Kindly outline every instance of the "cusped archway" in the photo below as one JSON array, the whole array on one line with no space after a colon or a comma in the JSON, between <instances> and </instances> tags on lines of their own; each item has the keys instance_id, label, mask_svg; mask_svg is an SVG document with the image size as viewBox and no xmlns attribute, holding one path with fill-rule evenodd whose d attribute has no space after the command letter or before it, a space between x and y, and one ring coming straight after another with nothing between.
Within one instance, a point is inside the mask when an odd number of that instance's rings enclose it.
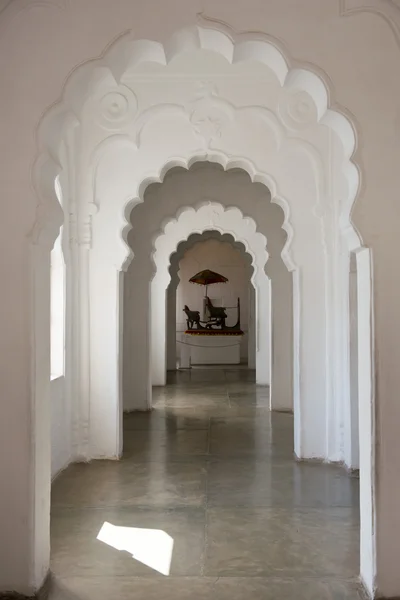
<instances>
[{"instance_id":1,"label":"cusped archway","mask_svg":"<svg viewBox=\"0 0 400 600\"><path fill-rule=\"evenodd\" d=\"M265 272L265 265L268 259L267 241L264 235L258 232L254 220L246 217L236 208L226 208L214 202L206 202L197 208L187 207L181 210L179 215L165 226L162 234L155 240L153 260L157 268L151 286L151 304L153 320L152 329L152 347L157 350L152 352L153 384L164 385L166 374L166 348L165 293L170 280L169 269L171 256L182 242L187 239L194 233L201 233L212 229L221 233L229 233L237 242L241 242L252 259L253 270L252 282L256 291L256 364L257 382L267 386L270 382L270 293L269 282Z\"/></svg>"},{"instance_id":2,"label":"cusped archway","mask_svg":"<svg viewBox=\"0 0 400 600\"><path fill-rule=\"evenodd\" d=\"M252 257L247 253L243 244L235 241L231 234L223 234L214 230L207 230L201 234L195 233L190 235L187 240L179 244L176 251L171 256L169 271L171 278L167 291L166 311L167 315L167 345L166 349L167 359L167 371L175 371L181 365L182 335L185 319L180 312L184 304L183 301L185 281L183 277L182 267L187 269L186 263L192 252L196 253L196 261L200 258L202 266L210 265L206 259L207 255L211 257L212 271L215 266L214 262L220 261L220 255L219 250L227 246L229 250L228 263L233 257L233 253L238 253L245 268L245 275L248 279L249 284L247 294L243 294L242 287L241 308L241 315L243 315L243 299L245 304L245 326L242 319L242 328L245 334L241 347L241 360L246 361L249 369L255 370L255 291L250 279L253 272ZM199 289L192 295L198 299ZM214 248L210 249L210 244L215 244ZM216 272L221 271L219 264ZM202 252L206 248L206 257Z\"/></svg>"},{"instance_id":3,"label":"cusped archway","mask_svg":"<svg viewBox=\"0 0 400 600\"><path fill-rule=\"evenodd\" d=\"M224 28L193 27L179 32L165 44L135 40L131 33L120 38L100 59L86 62L72 74L61 101L45 115L39 134L40 153L32 176L39 200L36 223L30 240L38 247L32 255L34 292L32 296L33 336L36 356L45 356L50 325L45 300L49 292L48 255L62 220L54 190L54 178L63 170L70 191L65 213L70 215L74 291L76 300L71 322L79 323L70 338L71 353L80 360L73 368L69 388L75 399L74 414L75 455L84 458L118 457L121 451L121 279L121 271L127 268L133 257L126 243L133 206L143 200L144 190L151 181L160 181L171 167L205 160L217 162L227 168L239 166L271 190L272 200L283 207L288 238L283 255L296 272L294 313L297 320L295 404L298 412L296 450L300 457L341 460L348 396L348 311L347 307L349 251L361 245L349 219L359 183L357 170L351 159L356 139L350 122L340 112L329 109L327 88L309 67L290 69L288 60L266 36L247 34L237 36ZM210 70L204 70L189 90L170 84L177 69L186 74L193 68L194 57L217 63L237 77L235 90L209 80ZM46 388L49 374L45 359L32 368L32 396L37 399ZM148 64L160 78L156 98L136 87ZM240 80L249 65L254 65L254 85L240 86ZM268 91L255 88L261 78ZM332 428L318 426L332 421ZM167 96L170 89L180 98ZM244 95L240 101L239 86Z\"/></svg>"},{"instance_id":4,"label":"cusped archway","mask_svg":"<svg viewBox=\"0 0 400 600\"><path fill-rule=\"evenodd\" d=\"M252 183L247 173L240 169L223 170L219 165L203 161L192 165L190 169L174 168L166 174L162 183L154 183L148 186L142 203L137 205L131 213L132 225L129 241L134 257L124 276L125 284L124 310L124 407L128 410L144 410L150 406L151 398L150 383L152 375L142 376L150 370L150 349L144 351L143 340L147 339L146 332L149 327L147 319L143 318L145 307L150 305L149 289L138 285L139 281L146 281L155 268L153 244L155 239L162 235L164 227L190 206L194 209L212 203L222 204L225 209L238 209L253 221L257 221L259 231L268 239L268 250L271 254L267 264L268 277L272 280L272 292L274 348L278 357L273 363L273 370L270 374L269 358L262 358L267 351L265 344L263 349L257 347L259 383L269 384L271 376L274 382L271 400L273 408L284 410L292 410L293 382L292 275L281 255L287 241L287 235L282 226L285 218L280 206L272 203L269 191L262 183ZM270 301L262 301L261 310L264 329L270 329ZM165 372L163 366L153 380L158 386L165 383ZM152 343L164 357L163 336L157 335L157 343ZM212 229L216 222L210 214L208 225ZM135 351L137 339L141 339L141 352ZM196 230L196 218L190 220L192 228ZM152 329L157 332L165 330L163 326ZM268 281L263 277L263 286L268 287ZM267 289L263 296L268 297Z\"/></svg>"},{"instance_id":5,"label":"cusped archway","mask_svg":"<svg viewBox=\"0 0 400 600\"><path fill-rule=\"evenodd\" d=\"M343 456L342 424L349 395L348 374L348 289L349 251L360 244L349 217L358 188L358 171L352 161L356 138L351 123L338 111L329 109L327 85L309 68L289 68L290 61L264 36L245 34L238 36L223 28L192 27L177 33L165 46L148 40L140 42L127 35L117 41L102 58L81 66L69 77L62 100L44 117L39 136L41 152L34 171L40 201L34 239L53 237L59 218L49 180L63 168L74 192L74 204L65 208L71 213L78 247L74 249L79 279L79 321L82 329L71 340L74 354L82 359L74 388L77 412L87 420L77 443L87 457L117 456L121 449L120 423L121 399L121 340L119 334L122 310L120 270L126 270L134 255L126 243L132 226L131 209L142 200L149 182L160 181L173 166L185 167L202 160L217 162L227 169L239 167L247 171L252 181L265 184L271 192L271 201L282 206L287 239L282 255L288 267L296 271L294 294L295 344L296 361L294 402L297 418L296 452L300 457L339 459ZM151 67L153 83L149 86L142 74ZM251 85L242 86L243 75L251 72ZM37 337L38 352L47 335ZM331 422L333 426L324 428L316 424ZM43 369L38 380L48 375Z\"/></svg>"}]
</instances>

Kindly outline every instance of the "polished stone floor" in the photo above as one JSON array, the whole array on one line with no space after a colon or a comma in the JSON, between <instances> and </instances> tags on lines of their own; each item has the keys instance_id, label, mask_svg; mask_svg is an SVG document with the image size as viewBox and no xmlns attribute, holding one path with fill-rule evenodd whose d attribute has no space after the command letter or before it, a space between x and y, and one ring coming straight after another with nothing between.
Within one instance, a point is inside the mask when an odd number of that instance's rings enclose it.
<instances>
[{"instance_id":1,"label":"polished stone floor","mask_svg":"<svg viewBox=\"0 0 400 600\"><path fill-rule=\"evenodd\" d=\"M359 554L358 480L337 467L313 463L298 463L293 458L293 417L289 414L268 412L268 388L259 388L253 383L254 373L241 369L194 369L171 375L168 387L154 389L155 409L151 414L126 414L124 425L124 458L119 462L101 462L71 466L54 482L52 498L52 546L53 598L58 600L206 600L346 600L362 598L357 582Z\"/></svg>"}]
</instances>

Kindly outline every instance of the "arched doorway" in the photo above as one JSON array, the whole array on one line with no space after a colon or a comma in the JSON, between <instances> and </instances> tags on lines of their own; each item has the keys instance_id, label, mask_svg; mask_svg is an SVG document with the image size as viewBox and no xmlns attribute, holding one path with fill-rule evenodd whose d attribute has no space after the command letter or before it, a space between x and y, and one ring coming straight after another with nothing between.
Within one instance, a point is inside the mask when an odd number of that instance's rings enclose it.
<instances>
[{"instance_id":1,"label":"arched doorway","mask_svg":"<svg viewBox=\"0 0 400 600\"><path fill-rule=\"evenodd\" d=\"M337 113L329 111L328 128L336 141L339 159L332 162L325 145L328 140L321 135L320 120L326 111L324 91L318 79L295 72L289 76L279 54L261 45L260 64L275 74L274 86L283 90L278 121L270 106L259 112L259 106L246 101L238 110L232 103L232 94L220 97L213 86L202 85L191 102L189 110L161 102L136 121L136 132L124 131L138 105L130 91L111 85L101 90L101 115L91 110L99 98L94 94L83 110L89 119L93 115L114 134L105 136L82 158L81 208L77 215L81 248L73 250L78 260L80 330L73 339L74 354L80 357L79 371L73 374L78 427L75 433L75 455L86 458L117 457L121 449L121 338L115 333L121 331L121 270L128 268L131 259L118 234L133 205L140 200L147 185L176 165L188 166L199 160L217 161L226 168L239 166L268 186L275 201L284 208L288 242L282 254L287 258L290 247L298 274L294 287L294 406L296 416L295 450L299 457L335 460L343 455L342 431L349 386L346 376L348 326L346 314L349 251L358 245L348 217L357 186L357 175L349 158L353 140L348 122ZM264 147L253 143L261 126L265 127ZM328 170L336 182L335 190L331 189L324 176ZM156 130L164 142L155 148L152 140ZM300 93L300 101L291 106L293 87ZM209 43L211 37L200 30L201 43ZM342 331L339 337L332 332L339 322ZM347 184L348 204L341 202ZM287 133L294 128L298 134L295 140ZM38 172L43 184L44 172L39 164ZM148 388L149 381L144 371L144 388ZM338 209L333 215L329 210L332 205ZM46 375L44 367L37 380Z\"/></svg>"}]
</instances>

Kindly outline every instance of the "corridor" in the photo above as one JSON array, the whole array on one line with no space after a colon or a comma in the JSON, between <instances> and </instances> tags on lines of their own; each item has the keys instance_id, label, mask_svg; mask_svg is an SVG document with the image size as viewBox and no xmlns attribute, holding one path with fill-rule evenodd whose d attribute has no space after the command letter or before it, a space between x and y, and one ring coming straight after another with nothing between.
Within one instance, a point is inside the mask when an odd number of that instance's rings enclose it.
<instances>
[{"instance_id":1,"label":"corridor","mask_svg":"<svg viewBox=\"0 0 400 600\"><path fill-rule=\"evenodd\" d=\"M293 460L293 419L291 414L268 412L268 389L256 387L251 370L229 369L194 369L171 374L168 386L154 389L155 409L151 414L133 413L126 415L124 423L124 456L120 462L98 462L70 466L54 483L52 493L52 599L63 600L187 600L329 600L359 599L363 597L358 587L359 557L358 481L341 468L314 463L298 463Z\"/></svg>"}]
</instances>

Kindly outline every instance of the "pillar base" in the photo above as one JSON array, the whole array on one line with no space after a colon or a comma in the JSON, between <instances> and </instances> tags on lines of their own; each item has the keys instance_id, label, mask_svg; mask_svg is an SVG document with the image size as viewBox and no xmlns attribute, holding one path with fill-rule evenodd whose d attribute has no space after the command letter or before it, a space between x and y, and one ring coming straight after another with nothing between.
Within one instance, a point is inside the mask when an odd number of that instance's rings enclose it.
<instances>
[{"instance_id":1,"label":"pillar base","mask_svg":"<svg viewBox=\"0 0 400 600\"><path fill-rule=\"evenodd\" d=\"M0 592L0 600L48 600L50 595L52 580L51 573L49 573L40 589L36 593L32 595L26 595L16 592L6 591L8 592Z\"/></svg>"}]
</instances>

